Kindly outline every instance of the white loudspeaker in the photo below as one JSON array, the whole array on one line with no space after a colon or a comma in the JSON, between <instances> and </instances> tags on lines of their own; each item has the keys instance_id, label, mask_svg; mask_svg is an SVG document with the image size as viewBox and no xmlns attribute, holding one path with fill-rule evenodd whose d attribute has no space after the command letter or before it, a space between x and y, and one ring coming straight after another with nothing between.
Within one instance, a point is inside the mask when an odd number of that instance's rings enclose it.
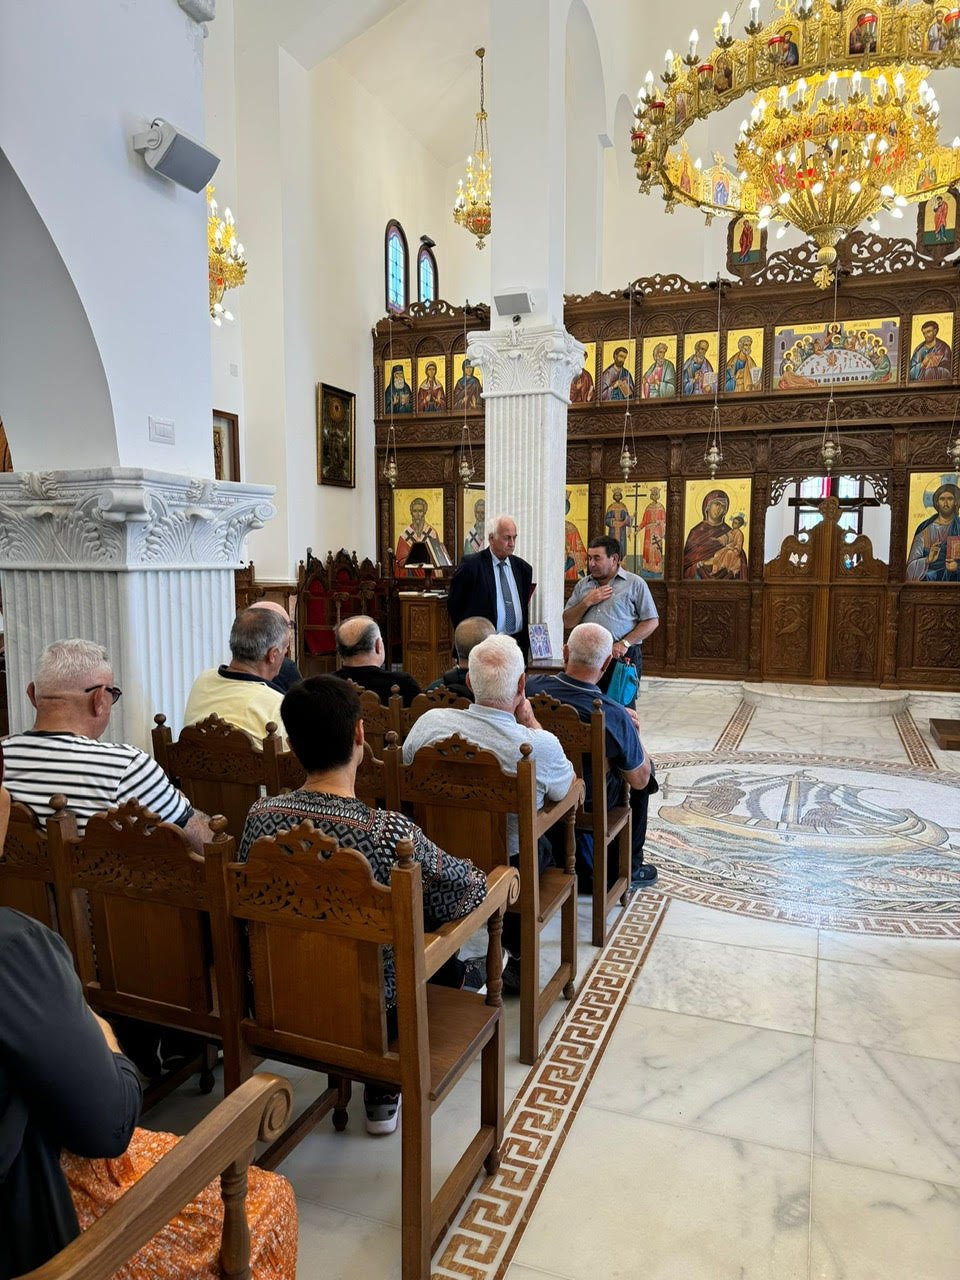
<instances>
[{"instance_id":1,"label":"white loudspeaker","mask_svg":"<svg viewBox=\"0 0 960 1280\"><path fill-rule=\"evenodd\" d=\"M499 294L495 294L493 300L499 315L503 316L520 317L531 314L533 310L533 299L529 291L522 288L518 288Z\"/></svg>"},{"instance_id":2,"label":"white loudspeaker","mask_svg":"<svg viewBox=\"0 0 960 1280\"><path fill-rule=\"evenodd\" d=\"M200 144L162 119L158 118L153 121L149 130L133 135L132 144L134 149L142 154L146 164L162 176L195 192L203 190L216 170L220 162L219 158Z\"/></svg>"}]
</instances>

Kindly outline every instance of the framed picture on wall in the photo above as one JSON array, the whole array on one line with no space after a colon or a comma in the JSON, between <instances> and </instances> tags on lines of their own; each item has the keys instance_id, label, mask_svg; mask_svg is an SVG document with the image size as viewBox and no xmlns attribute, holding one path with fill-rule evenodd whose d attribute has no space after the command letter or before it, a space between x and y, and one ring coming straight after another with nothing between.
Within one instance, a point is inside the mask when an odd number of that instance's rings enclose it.
<instances>
[{"instance_id":1,"label":"framed picture on wall","mask_svg":"<svg viewBox=\"0 0 960 1280\"><path fill-rule=\"evenodd\" d=\"M317 383L317 484L355 488L355 394L326 384Z\"/></svg>"},{"instance_id":2,"label":"framed picture on wall","mask_svg":"<svg viewBox=\"0 0 960 1280\"><path fill-rule=\"evenodd\" d=\"M240 482L240 468L238 415L223 411L213 410L213 433L214 473L215 479Z\"/></svg>"}]
</instances>

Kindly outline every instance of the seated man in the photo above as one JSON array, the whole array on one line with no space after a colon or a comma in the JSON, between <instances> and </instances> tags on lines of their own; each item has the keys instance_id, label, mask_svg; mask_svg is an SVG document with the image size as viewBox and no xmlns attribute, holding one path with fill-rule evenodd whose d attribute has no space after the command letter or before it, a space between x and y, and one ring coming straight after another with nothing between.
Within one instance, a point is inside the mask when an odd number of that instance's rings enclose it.
<instances>
[{"instance_id":1,"label":"seated man","mask_svg":"<svg viewBox=\"0 0 960 1280\"><path fill-rule=\"evenodd\" d=\"M292 685L302 680L302 675L294 660L289 655L289 644L278 673L271 683L281 694L285 693ZM260 600L252 603L248 608L272 611L285 620L290 636L292 636L293 624L287 611L277 602L266 600Z\"/></svg>"},{"instance_id":2,"label":"seated man","mask_svg":"<svg viewBox=\"0 0 960 1280\"><path fill-rule=\"evenodd\" d=\"M279 725L282 695L272 683L280 671L289 643L289 619L284 612L250 607L237 614L230 633L231 662L204 671L194 680L184 713L183 725L192 725L214 713L247 733L256 746L261 746L269 721Z\"/></svg>"},{"instance_id":3,"label":"seated man","mask_svg":"<svg viewBox=\"0 0 960 1280\"><path fill-rule=\"evenodd\" d=\"M9 908L0 908L0 1115L0 1271L0 1277L16 1276L40 1266L79 1234L78 1220L59 1161L62 1147L88 1157L117 1157L127 1149L140 1111L141 1090L135 1066L123 1054L109 1025L87 1007L66 943L43 924Z\"/></svg>"},{"instance_id":4,"label":"seated man","mask_svg":"<svg viewBox=\"0 0 960 1280\"><path fill-rule=\"evenodd\" d=\"M458 664L443 673L441 677L428 686L428 691L439 689L446 689L472 702L474 698L467 681L469 655L473 648L495 632L495 627L488 619L478 616L463 619L454 630L454 646Z\"/></svg>"},{"instance_id":5,"label":"seated man","mask_svg":"<svg viewBox=\"0 0 960 1280\"><path fill-rule=\"evenodd\" d=\"M387 657L379 626L367 615L357 615L342 622L336 632L337 654L341 664L334 673L339 678L352 680L365 689L372 690L384 704L388 701L393 686L397 684L404 706L408 707L415 696L422 691L419 685L407 672L395 672L383 669Z\"/></svg>"},{"instance_id":6,"label":"seated man","mask_svg":"<svg viewBox=\"0 0 960 1280\"><path fill-rule=\"evenodd\" d=\"M30 805L42 819L52 814L49 798L62 793L82 835L90 817L134 798L163 820L181 826L197 853L212 836L206 816L194 810L186 797L173 786L159 765L142 751L131 745L100 741L121 690L113 685L114 676L106 651L99 645L79 638L50 644L41 656L27 694L37 713L33 730L8 737L3 743L7 785L13 799Z\"/></svg>"},{"instance_id":7,"label":"seated man","mask_svg":"<svg viewBox=\"0 0 960 1280\"><path fill-rule=\"evenodd\" d=\"M504 772L515 774L522 743L530 743L536 770L537 808L542 808L545 800L558 801L566 795L576 775L557 738L538 724L525 693L524 657L514 638L496 633L470 650L468 679L476 701L469 708L434 708L424 713L411 728L403 744L403 761L409 765L418 750L456 733L496 755ZM505 988L519 991L520 926L518 913L509 912L504 915L503 943L511 957L504 969ZM509 815L507 830L508 850L512 857L520 850L516 815ZM541 865L553 856L545 836L541 846Z\"/></svg>"},{"instance_id":8,"label":"seated man","mask_svg":"<svg viewBox=\"0 0 960 1280\"><path fill-rule=\"evenodd\" d=\"M134 1065L123 1053L109 1024L88 1007L68 949L62 939L39 922L8 908L0 908L0 1213L0 1277L20 1275L44 1264L89 1226L180 1140L172 1135L134 1128L141 1106L141 1088ZM211 1280L221 1272L217 1263L223 1216L219 1179L208 1186L122 1268L123 1276L152 1280L162 1274L192 1275L197 1280ZM250 1262L253 1280L294 1274L297 1250L295 1201L292 1188L281 1176L250 1168L246 1212L251 1238ZM0 847L4 839L10 807L9 794L0 787Z\"/></svg>"},{"instance_id":9,"label":"seated man","mask_svg":"<svg viewBox=\"0 0 960 1280\"><path fill-rule=\"evenodd\" d=\"M243 862L255 840L289 829L308 819L318 829L345 847L356 848L369 859L376 881L388 886L399 839L412 840L415 859L421 863L425 926L428 930L468 914L486 898L486 877L472 863L448 855L431 842L415 824L398 813L370 808L355 797L355 777L364 752L364 734L359 695L343 681L331 676L315 676L293 687L283 699L282 719L293 750L307 775L304 785L294 792L256 801L249 812L237 856ZM367 1131L376 1135L396 1130L400 1097L367 1085L365 1095ZM483 962L463 962L454 956L431 980L442 985L482 990L485 982ZM391 949L384 948L384 980L388 1017L395 1019L395 967Z\"/></svg>"},{"instance_id":10,"label":"seated man","mask_svg":"<svg viewBox=\"0 0 960 1280\"><path fill-rule=\"evenodd\" d=\"M629 787L629 801L632 811L632 848L631 879L633 889L648 887L657 880L657 868L643 860L650 790L657 790L652 760L645 752L640 738L639 721L635 711L623 707L601 692L597 684L612 658L613 639L609 631L599 624L583 623L572 630L563 649L565 674L534 677L527 685L528 694L546 693L556 701L575 707L582 720L589 722L595 699L602 703L605 720L606 752L610 768L607 774L607 804L612 807L622 804L623 786ZM592 836L581 834L578 840L578 858L593 866ZM588 771L585 780L587 790L586 803L590 804L591 777Z\"/></svg>"}]
</instances>

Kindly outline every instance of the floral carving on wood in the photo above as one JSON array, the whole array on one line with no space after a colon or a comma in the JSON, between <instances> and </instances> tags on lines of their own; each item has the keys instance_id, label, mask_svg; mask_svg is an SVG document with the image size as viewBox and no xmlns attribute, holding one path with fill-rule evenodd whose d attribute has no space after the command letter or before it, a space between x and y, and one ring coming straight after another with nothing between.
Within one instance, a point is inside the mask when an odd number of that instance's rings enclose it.
<instances>
[{"instance_id":1,"label":"floral carving on wood","mask_svg":"<svg viewBox=\"0 0 960 1280\"><path fill-rule=\"evenodd\" d=\"M954 673L960 669L960 605L945 602L941 604L929 604L917 603L914 608L914 626L913 665L917 667L946 669ZM938 591L950 591L949 587L934 587Z\"/></svg>"},{"instance_id":2,"label":"floral carving on wood","mask_svg":"<svg viewBox=\"0 0 960 1280\"><path fill-rule=\"evenodd\" d=\"M876 667L880 640L880 616L883 605L879 596L868 599L847 595L838 595L835 599L831 624L833 644L830 675L834 678L871 678Z\"/></svg>"},{"instance_id":3,"label":"floral carving on wood","mask_svg":"<svg viewBox=\"0 0 960 1280\"><path fill-rule=\"evenodd\" d=\"M769 653L772 669L784 673L799 675L808 675L810 670L811 616L811 597L805 596L782 596L773 600L769 611L770 625Z\"/></svg>"}]
</instances>

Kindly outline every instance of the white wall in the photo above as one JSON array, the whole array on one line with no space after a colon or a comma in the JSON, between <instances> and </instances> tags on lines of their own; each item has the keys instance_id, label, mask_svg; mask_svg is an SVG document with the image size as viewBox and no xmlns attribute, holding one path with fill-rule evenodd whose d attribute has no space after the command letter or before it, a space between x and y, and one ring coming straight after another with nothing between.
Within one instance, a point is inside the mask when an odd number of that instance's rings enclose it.
<instances>
[{"instance_id":1,"label":"white wall","mask_svg":"<svg viewBox=\"0 0 960 1280\"><path fill-rule=\"evenodd\" d=\"M236 218L241 242L247 247L243 211L238 202L236 124L235 29L234 0L218 0L215 21L208 27L209 35L204 47L204 94L206 143L222 160L212 182L220 213L230 207ZM242 328L245 286L225 293L224 306L234 314L234 322L224 322L220 328L209 322L212 409L234 413L239 416L242 459L245 424L243 391Z\"/></svg>"},{"instance_id":2,"label":"white wall","mask_svg":"<svg viewBox=\"0 0 960 1280\"><path fill-rule=\"evenodd\" d=\"M24 0L7 0L0 9L0 146L46 227L71 276L97 348L112 405L114 444L97 441L98 460L206 476L212 473L204 199L150 173L130 145L131 136L160 114L193 136L203 138L201 32L174 3L117 4L112 0L46 0L41 6ZM18 466L74 467L91 464L89 445L70 416L45 413L42 421L24 422L18 410L6 422ZM4 340L15 352L4 373L28 386L68 376L18 337L19 329L4 326ZM148 414L175 421L176 446L148 443ZM19 304L43 308L50 303L30 292ZM5 253L18 253L5 227Z\"/></svg>"},{"instance_id":3,"label":"white wall","mask_svg":"<svg viewBox=\"0 0 960 1280\"><path fill-rule=\"evenodd\" d=\"M245 428L244 479L276 484L279 519L249 539L248 548L260 579L291 579L308 545L321 555L344 546L363 555L375 556L374 411L371 326L384 312L384 230L390 217L400 220L410 244L411 297L416 299L415 263L421 233L436 238L442 293L449 297L453 274L444 253L445 221L451 201L447 171L332 57L309 72L287 52L248 46L238 26L238 213L252 267L242 293ZM350 491L316 484L316 383L321 381L356 392L356 488Z\"/></svg>"}]
</instances>

